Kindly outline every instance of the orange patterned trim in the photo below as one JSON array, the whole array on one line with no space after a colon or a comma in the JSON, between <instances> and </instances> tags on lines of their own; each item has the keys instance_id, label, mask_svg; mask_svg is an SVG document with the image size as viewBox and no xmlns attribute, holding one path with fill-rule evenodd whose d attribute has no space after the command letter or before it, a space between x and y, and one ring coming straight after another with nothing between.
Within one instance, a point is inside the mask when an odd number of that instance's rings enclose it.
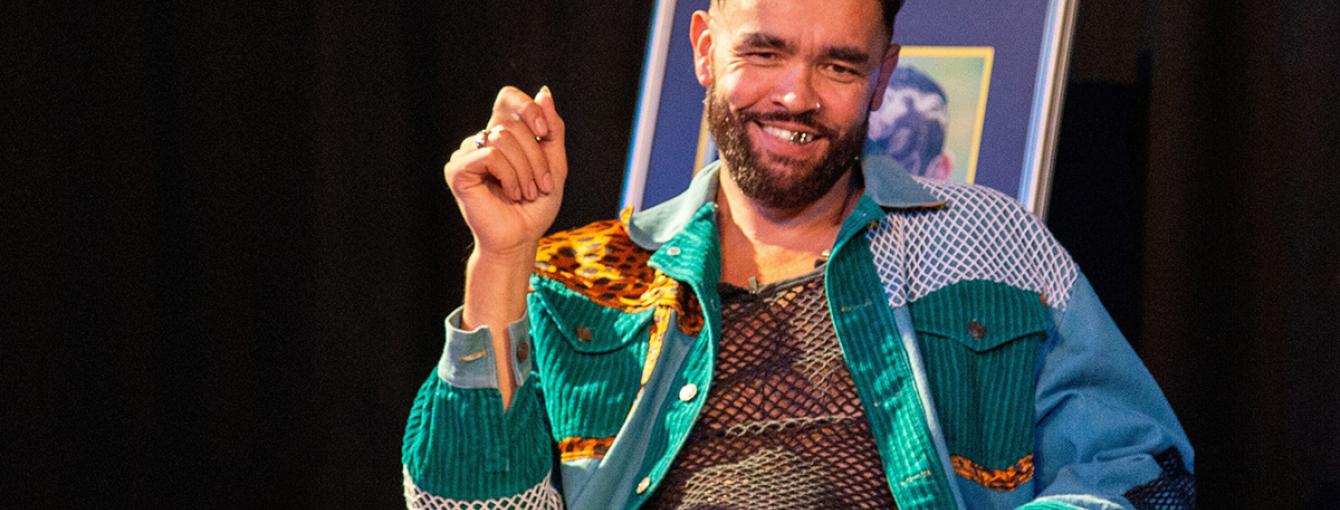
<instances>
[{"instance_id":1,"label":"orange patterned trim","mask_svg":"<svg viewBox=\"0 0 1340 510\"><path fill-rule=\"evenodd\" d=\"M640 380L640 385L644 385L649 381L650 377L653 372L662 349L669 316L669 308L659 308L654 312L652 325L650 332L646 358Z\"/></svg>"},{"instance_id":2,"label":"orange patterned trim","mask_svg":"<svg viewBox=\"0 0 1340 510\"><path fill-rule=\"evenodd\" d=\"M1000 491L1012 491L1032 480L1034 473L1033 455L1029 454L1018 461L1015 465L1003 470L997 470L989 469L977 464L970 460L957 455L951 456L951 462L955 472L960 476L977 483L989 489Z\"/></svg>"},{"instance_id":3,"label":"orange patterned trim","mask_svg":"<svg viewBox=\"0 0 1340 510\"><path fill-rule=\"evenodd\" d=\"M557 444L562 462L591 458L600 459L604 457L609 447L614 442L614 437L600 438L569 437L562 440Z\"/></svg>"}]
</instances>

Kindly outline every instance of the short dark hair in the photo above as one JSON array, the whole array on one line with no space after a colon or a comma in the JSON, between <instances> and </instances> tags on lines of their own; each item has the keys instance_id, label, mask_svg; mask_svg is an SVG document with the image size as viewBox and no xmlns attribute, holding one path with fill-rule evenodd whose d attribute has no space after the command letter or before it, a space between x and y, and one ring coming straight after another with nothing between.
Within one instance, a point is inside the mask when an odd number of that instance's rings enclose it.
<instances>
[{"instance_id":1,"label":"short dark hair","mask_svg":"<svg viewBox=\"0 0 1340 510\"><path fill-rule=\"evenodd\" d=\"M903 5L904 0L881 0L882 12L884 24L889 30L890 35L892 35L897 15Z\"/></svg>"},{"instance_id":2,"label":"short dark hair","mask_svg":"<svg viewBox=\"0 0 1340 510\"><path fill-rule=\"evenodd\" d=\"M888 28L890 35L893 33L896 16L903 5L904 0L880 0L882 11L884 26ZM724 3L724 0L715 0L716 4Z\"/></svg>"}]
</instances>

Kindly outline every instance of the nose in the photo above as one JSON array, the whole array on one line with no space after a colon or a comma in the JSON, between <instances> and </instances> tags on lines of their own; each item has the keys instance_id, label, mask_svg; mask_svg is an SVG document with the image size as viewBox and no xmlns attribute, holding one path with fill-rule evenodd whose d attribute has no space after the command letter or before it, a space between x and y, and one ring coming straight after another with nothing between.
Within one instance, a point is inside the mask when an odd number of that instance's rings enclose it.
<instances>
[{"instance_id":1,"label":"nose","mask_svg":"<svg viewBox=\"0 0 1340 510\"><path fill-rule=\"evenodd\" d=\"M801 113L822 108L817 93L813 86L813 74L808 66L797 65L792 67L782 76L773 91L772 102L792 113Z\"/></svg>"}]
</instances>

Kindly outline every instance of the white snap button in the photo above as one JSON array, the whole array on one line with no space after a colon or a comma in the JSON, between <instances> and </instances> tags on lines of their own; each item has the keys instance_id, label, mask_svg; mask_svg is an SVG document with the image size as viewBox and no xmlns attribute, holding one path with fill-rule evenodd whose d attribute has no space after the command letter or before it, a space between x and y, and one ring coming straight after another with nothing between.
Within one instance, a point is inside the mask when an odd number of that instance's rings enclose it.
<instances>
[{"instance_id":1,"label":"white snap button","mask_svg":"<svg viewBox=\"0 0 1340 510\"><path fill-rule=\"evenodd\" d=\"M636 487L636 494L642 494L646 492L650 485L651 481L649 477L645 477L641 479Z\"/></svg>"},{"instance_id":2,"label":"white snap button","mask_svg":"<svg viewBox=\"0 0 1340 510\"><path fill-rule=\"evenodd\" d=\"M667 255L672 256L677 256L681 254L681 249L675 246L671 246L666 251Z\"/></svg>"},{"instance_id":3,"label":"white snap button","mask_svg":"<svg viewBox=\"0 0 1340 510\"><path fill-rule=\"evenodd\" d=\"M683 386L679 392L679 397L681 401L689 402L696 397L698 390L695 384L690 383Z\"/></svg>"}]
</instances>

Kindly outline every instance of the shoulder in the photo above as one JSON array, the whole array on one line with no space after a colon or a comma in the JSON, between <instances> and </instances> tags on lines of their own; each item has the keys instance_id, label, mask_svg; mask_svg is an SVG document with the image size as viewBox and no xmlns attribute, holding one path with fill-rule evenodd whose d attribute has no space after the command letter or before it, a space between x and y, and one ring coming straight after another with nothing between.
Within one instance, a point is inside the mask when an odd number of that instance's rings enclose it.
<instances>
[{"instance_id":1,"label":"shoulder","mask_svg":"<svg viewBox=\"0 0 1340 510\"><path fill-rule=\"evenodd\" d=\"M888 211L883 226L870 234L877 261L882 260L881 273L898 280L900 300L914 301L945 286L962 281L979 280L991 281L1042 294L1054 308L1064 309L1078 270L1070 256L1040 220L1009 196L984 186L936 181L917 178L918 182L943 203L941 207Z\"/></svg>"},{"instance_id":2,"label":"shoulder","mask_svg":"<svg viewBox=\"0 0 1340 510\"><path fill-rule=\"evenodd\" d=\"M935 210L937 215L962 221L998 221L1034 225L1045 231L1040 221L1012 197L994 189L979 185L939 181L920 177L913 178L944 204L941 208Z\"/></svg>"},{"instance_id":3,"label":"shoulder","mask_svg":"<svg viewBox=\"0 0 1340 510\"><path fill-rule=\"evenodd\" d=\"M603 220L580 227L556 233L541 239L537 252L534 274L543 284L556 285L603 305L615 308L632 308L642 303L645 294L658 274L648 263L652 252L637 245L630 239L625 222L618 220Z\"/></svg>"}]
</instances>

